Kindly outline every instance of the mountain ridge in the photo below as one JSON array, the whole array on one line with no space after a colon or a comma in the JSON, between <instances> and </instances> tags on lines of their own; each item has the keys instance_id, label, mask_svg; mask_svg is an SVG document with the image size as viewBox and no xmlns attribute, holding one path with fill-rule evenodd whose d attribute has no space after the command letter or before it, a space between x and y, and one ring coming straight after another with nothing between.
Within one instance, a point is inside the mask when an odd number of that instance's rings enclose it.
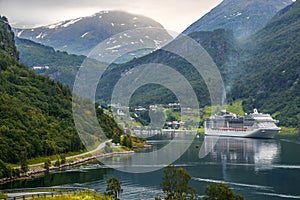
<instances>
[{"instance_id":1,"label":"mountain ridge","mask_svg":"<svg viewBox=\"0 0 300 200\"><path fill-rule=\"evenodd\" d=\"M300 65L300 42L299 38L300 26L300 2L298 1L278 12L266 26L247 40L243 47L248 55L243 67L245 72L235 84L236 86L232 92L234 97L246 99L243 106L249 111L254 106L260 109L264 112L270 113L279 120L281 125L296 127L299 129L300 114L300 109L299 105L300 99Z\"/></svg>"},{"instance_id":2,"label":"mountain ridge","mask_svg":"<svg viewBox=\"0 0 300 200\"><path fill-rule=\"evenodd\" d=\"M130 30L138 29L149 28L149 27L161 29L160 35L152 38L143 38L144 42L152 43L152 45L157 45L154 40L159 41L170 40L171 36L164 30L162 25L152 19L139 15L132 14L121 11L102 11L90 16L77 18L76 19L68 20L45 26L28 29L14 29L16 36L22 38L31 40L55 48L56 50L65 51L71 54L86 55L98 44L111 36ZM135 42L140 42L140 38Z\"/></svg>"},{"instance_id":3,"label":"mountain ridge","mask_svg":"<svg viewBox=\"0 0 300 200\"><path fill-rule=\"evenodd\" d=\"M250 0L246 1L236 0L223 0L218 6L214 8L208 13L196 21L183 32L185 34L189 34L196 31L211 31L215 29L221 28L234 31L234 35L238 38L245 38L251 35L251 34L264 27L269 20L280 10L294 1L292 0L268 0L264 1L258 0Z\"/></svg>"},{"instance_id":4,"label":"mountain ridge","mask_svg":"<svg viewBox=\"0 0 300 200\"><path fill-rule=\"evenodd\" d=\"M71 55L65 52L57 51L54 48L37 43L30 40L20 38L16 37L15 40L17 49L19 53L19 57L21 62L32 69L38 74L44 75L49 77L53 80L56 80L64 85L68 85L71 90L74 83L75 77L79 68L86 57L84 56L80 56L71 54Z\"/></svg>"}]
</instances>

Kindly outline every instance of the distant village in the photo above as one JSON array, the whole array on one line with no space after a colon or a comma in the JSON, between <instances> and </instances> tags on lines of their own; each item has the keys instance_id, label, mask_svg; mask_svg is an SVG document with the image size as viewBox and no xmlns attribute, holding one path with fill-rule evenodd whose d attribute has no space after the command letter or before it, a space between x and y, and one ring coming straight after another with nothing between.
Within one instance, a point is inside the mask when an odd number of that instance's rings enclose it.
<instances>
[{"instance_id":1,"label":"distant village","mask_svg":"<svg viewBox=\"0 0 300 200\"><path fill-rule=\"evenodd\" d=\"M167 104L163 104L149 105L149 107L147 107L139 106L135 108L130 110L130 108L119 104L109 104L108 106L113 112L118 117L122 118L122 117L127 115L127 113L130 117L130 120L134 121L135 120L141 118L147 113L165 112L165 111L169 110L173 112L180 112L182 108L180 107L180 103L171 103ZM164 125L164 129L174 129L185 128L186 124L184 121L174 120L168 120L170 121L166 121ZM183 108L188 110L192 108L190 108ZM138 126L134 128L139 128Z\"/></svg>"}]
</instances>

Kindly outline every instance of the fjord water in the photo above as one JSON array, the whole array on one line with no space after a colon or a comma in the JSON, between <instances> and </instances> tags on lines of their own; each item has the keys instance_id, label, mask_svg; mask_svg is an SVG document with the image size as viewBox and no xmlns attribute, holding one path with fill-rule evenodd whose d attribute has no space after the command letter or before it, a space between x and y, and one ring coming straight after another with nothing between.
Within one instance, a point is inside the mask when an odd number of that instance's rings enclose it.
<instances>
[{"instance_id":1,"label":"fjord water","mask_svg":"<svg viewBox=\"0 0 300 200\"><path fill-rule=\"evenodd\" d=\"M192 179L191 184L198 192L199 196L204 195L205 186L211 183L219 183L223 182L227 184L237 193L241 194L247 199L300 199L300 192L299 188L300 180L300 143L290 141L282 140L247 139L237 138L219 138L212 151L205 157L201 159L198 156L203 140L195 140L186 153L179 158L174 165L185 168L191 175ZM39 187L46 186L74 186L87 187L101 192L105 192L105 180L110 176L117 176L123 183L123 190L122 199L130 200L139 199L154 199L155 196L162 195L159 185L163 174L163 169L154 172L141 174L134 174L126 173L104 167L97 162L96 162L62 171L52 173L35 179L11 183L1 186L1 188ZM169 141L149 141L154 147L160 147ZM108 159L130 159L130 155L124 158L105 158Z\"/></svg>"}]
</instances>

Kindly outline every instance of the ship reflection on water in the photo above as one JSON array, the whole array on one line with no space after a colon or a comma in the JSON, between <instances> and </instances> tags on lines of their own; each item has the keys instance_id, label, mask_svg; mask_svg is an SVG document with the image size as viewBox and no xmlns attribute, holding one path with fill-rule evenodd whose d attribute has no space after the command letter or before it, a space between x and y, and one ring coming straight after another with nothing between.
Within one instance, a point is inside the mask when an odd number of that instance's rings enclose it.
<instances>
[{"instance_id":1,"label":"ship reflection on water","mask_svg":"<svg viewBox=\"0 0 300 200\"><path fill-rule=\"evenodd\" d=\"M230 137L222 137L206 136L204 140L203 146L204 150L208 153L207 157L208 156L212 158L212 160L219 161L223 164L230 165L245 165L254 166L255 171L263 170L272 169L276 163L279 158L280 152L280 142L275 140L265 139L236 138Z\"/></svg>"}]
</instances>

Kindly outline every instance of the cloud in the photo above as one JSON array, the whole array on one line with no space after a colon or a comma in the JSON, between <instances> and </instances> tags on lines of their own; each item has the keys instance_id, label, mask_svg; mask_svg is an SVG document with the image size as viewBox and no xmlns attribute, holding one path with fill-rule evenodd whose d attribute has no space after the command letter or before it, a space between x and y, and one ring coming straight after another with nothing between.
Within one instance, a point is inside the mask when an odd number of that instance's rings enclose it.
<instances>
[{"instance_id":1,"label":"cloud","mask_svg":"<svg viewBox=\"0 0 300 200\"><path fill-rule=\"evenodd\" d=\"M0 14L7 16L14 26L25 26L30 27L49 24L64 20L78 17L87 16L102 10L121 10L137 14L141 14L154 19L162 24L165 28L181 32L192 23L198 19L204 14L221 2L221 0L184 0L179 1L169 0L92 0L66 0L62 1L54 0L0 0Z\"/></svg>"}]
</instances>

